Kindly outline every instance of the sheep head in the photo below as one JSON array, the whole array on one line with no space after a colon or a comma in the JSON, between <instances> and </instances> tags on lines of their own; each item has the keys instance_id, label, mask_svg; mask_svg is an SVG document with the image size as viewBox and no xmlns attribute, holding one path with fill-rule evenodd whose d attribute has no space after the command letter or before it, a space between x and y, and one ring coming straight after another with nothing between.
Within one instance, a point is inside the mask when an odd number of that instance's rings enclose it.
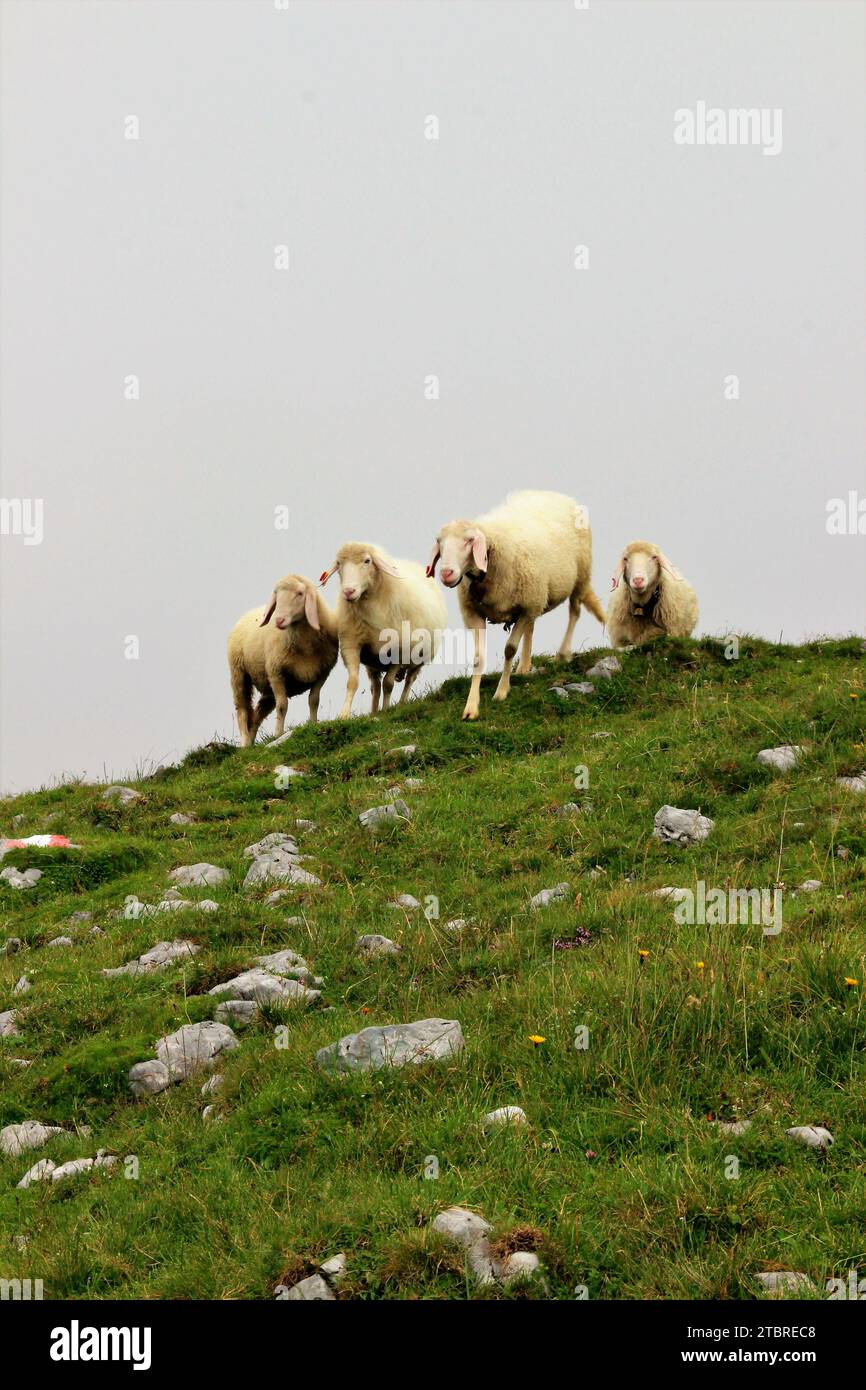
<instances>
[{"instance_id":1,"label":"sheep head","mask_svg":"<svg viewBox=\"0 0 866 1390\"><path fill-rule=\"evenodd\" d=\"M677 579L683 578L663 553L651 543L639 540L631 542L625 549L612 582L612 589L617 589L621 579L625 580L634 602L639 605L653 594L666 573Z\"/></svg>"},{"instance_id":2,"label":"sheep head","mask_svg":"<svg viewBox=\"0 0 866 1390\"><path fill-rule=\"evenodd\" d=\"M320 630L317 595L313 583L301 575L289 574L278 582L266 607L260 626L266 626L272 618L276 627L283 630L303 620L316 630Z\"/></svg>"},{"instance_id":3,"label":"sheep head","mask_svg":"<svg viewBox=\"0 0 866 1390\"><path fill-rule=\"evenodd\" d=\"M440 579L445 586L451 588L457 587L467 573L474 572L486 573L488 565L488 547L484 532L474 522L455 520L442 527L436 539L427 568L427 574L431 577L435 574L437 563L441 559Z\"/></svg>"},{"instance_id":4,"label":"sheep head","mask_svg":"<svg viewBox=\"0 0 866 1390\"><path fill-rule=\"evenodd\" d=\"M343 598L352 604L377 589L381 573L399 578L399 570L379 548L371 544L351 542L345 544L339 549L333 566L322 574L320 581L323 586L335 572L339 571Z\"/></svg>"}]
</instances>

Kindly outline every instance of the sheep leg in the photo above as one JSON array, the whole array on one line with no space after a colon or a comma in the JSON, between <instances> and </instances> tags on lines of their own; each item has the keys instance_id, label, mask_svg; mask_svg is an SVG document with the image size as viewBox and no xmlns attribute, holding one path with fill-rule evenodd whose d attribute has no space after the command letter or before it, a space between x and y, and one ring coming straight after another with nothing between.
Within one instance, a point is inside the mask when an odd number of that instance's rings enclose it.
<instances>
[{"instance_id":1,"label":"sheep leg","mask_svg":"<svg viewBox=\"0 0 866 1390\"><path fill-rule=\"evenodd\" d=\"M368 667L367 669L370 680L372 699L371 713L374 715L378 712L382 685L382 676L380 672Z\"/></svg>"},{"instance_id":2,"label":"sheep leg","mask_svg":"<svg viewBox=\"0 0 866 1390\"><path fill-rule=\"evenodd\" d=\"M505 700L509 692L512 666L519 644L526 629L527 619L522 617L516 621L509 634L505 647L503 668L500 680L494 693L493 699L499 701Z\"/></svg>"},{"instance_id":3,"label":"sheep leg","mask_svg":"<svg viewBox=\"0 0 866 1390\"><path fill-rule=\"evenodd\" d=\"M357 691L359 682L360 652L358 648L344 648L342 654L348 677L344 704L338 717L345 718L349 716L353 699Z\"/></svg>"},{"instance_id":4,"label":"sheep leg","mask_svg":"<svg viewBox=\"0 0 866 1390\"><path fill-rule=\"evenodd\" d=\"M240 747L248 747L252 742L250 731L253 718L253 711L251 697L251 682L249 676L244 671L233 666L231 674L232 691L240 738Z\"/></svg>"},{"instance_id":5,"label":"sheep leg","mask_svg":"<svg viewBox=\"0 0 866 1390\"><path fill-rule=\"evenodd\" d=\"M581 595L575 591L571 595L569 599L569 613L566 630L558 651L558 657L567 658L572 654L572 640L575 627L581 612Z\"/></svg>"},{"instance_id":6,"label":"sheep leg","mask_svg":"<svg viewBox=\"0 0 866 1390\"><path fill-rule=\"evenodd\" d=\"M401 705L407 701L409 694L414 683L420 673L421 667L410 667L407 671L402 690L398 703Z\"/></svg>"},{"instance_id":7,"label":"sheep leg","mask_svg":"<svg viewBox=\"0 0 866 1390\"><path fill-rule=\"evenodd\" d=\"M263 721L268 717L275 707L275 701L273 695L269 692L265 694L261 694L253 712L250 728L249 744L254 743L259 728Z\"/></svg>"},{"instance_id":8,"label":"sheep leg","mask_svg":"<svg viewBox=\"0 0 866 1390\"><path fill-rule=\"evenodd\" d=\"M382 705L383 711L389 709L393 689L395 682L398 668L392 666L385 675L383 683L383 701Z\"/></svg>"},{"instance_id":9,"label":"sheep leg","mask_svg":"<svg viewBox=\"0 0 866 1390\"><path fill-rule=\"evenodd\" d=\"M474 648L473 673L466 703L462 715L462 720L477 720L479 712L481 679L486 667L486 619L479 617L470 621L469 625L474 634Z\"/></svg>"},{"instance_id":10,"label":"sheep leg","mask_svg":"<svg viewBox=\"0 0 866 1390\"><path fill-rule=\"evenodd\" d=\"M325 680L320 680L310 688L308 697L309 715L309 722L318 722L318 711L321 691Z\"/></svg>"},{"instance_id":11,"label":"sheep leg","mask_svg":"<svg viewBox=\"0 0 866 1390\"><path fill-rule=\"evenodd\" d=\"M284 680L281 674L275 672L269 674L276 710L275 736L280 737L284 734L288 702L288 696Z\"/></svg>"},{"instance_id":12,"label":"sheep leg","mask_svg":"<svg viewBox=\"0 0 866 1390\"><path fill-rule=\"evenodd\" d=\"M532 644L534 629L534 619L526 618L522 641L520 656L516 671L516 675L523 676L530 674L532 658Z\"/></svg>"}]
</instances>

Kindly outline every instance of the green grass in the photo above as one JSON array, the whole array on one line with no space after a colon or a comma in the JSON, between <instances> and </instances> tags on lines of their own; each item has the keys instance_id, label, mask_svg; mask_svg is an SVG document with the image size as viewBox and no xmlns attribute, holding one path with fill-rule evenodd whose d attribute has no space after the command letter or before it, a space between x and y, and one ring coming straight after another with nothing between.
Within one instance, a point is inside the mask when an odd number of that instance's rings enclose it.
<instances>
[{"instance_id":1,"label":"green grass","mask_svg":"<svg viewBox=\"0 0 866 1390\"><path fill-rule=\"evenodd\" d=\"M784 648L747 638L734 662L711 640L670 642L622 656L623 672L592 695L561 702L549 691L554 665L514 686L505 706L490 702L494 679L485 680L481 722L461 724L465 680L382 716L301 728L280 748L207 745L175 768L135 783L145 800L127 808L100 806L98 788L75 782L2 803L4 833L22 812L21 836L49 828L82 844L79 852L18 851L4 861L45 870L37 889L21 893L0 884L0 937L20 936L25 949L0 961L0 1009L18 1007L21 1036L0 1041L0 1126L33 1117L71 1130L31 1156L0 1158L0 1277L43 1278L46 1298L265 1298L341 1248L348 1254L347 1299L545 1297L542 1289L478 1290L467 1278L460 1255L427 1229L438 1209L456 1203L482 1210L503 1240L536 1244L546 1269L546 1297L644 1299L755 1297L752 1272L776 1267L807 1271L818 1286L866 1262L866 1032L861 987L866 971L866 800L837 787L834 777L866 766L864 659L860 639ZM264 1018L224 1060L219 1123L202 1123L198 1082L141 1102L129 1097L125 1074L162 1033L213 1014L207 988L282 945L299 949L326 981L321 1009ZM431 1017L458 1018L467 1040L462 1058L421 1068L347 1078L326 1077L314 1066L315 1049L363 1026ZM647 896L661 884L792 888L810 876L824 881L820 893L784 898L784 930L775 938L752 926L677 926L671 904ZM324 885L265 907L265 891L243 894L243 847L299 815L318 823L301 841ZM107 917L130 892L155 902L173 866L206 860L231 870L230 886L184 893L217 898L221 910L134 921ZM15 1190L30 1162L93 1154L98 1146L136 1158L138 1177L103 1174ZM690 851L667 849L651 836L654 812L664 803L699 808L717 821L711 839ZM203 948L195 960L146 978L107 980L99 973L172 936L193 937ZM421 776L408 828L372 842L356 817L406 775ZM769 772L754 761L760 747L808 742L810 754L791 775ZM480 1115L506 1103L524 1107L531 1129L481 1134ZM794 1124L826 1124L836 1141L825 1157L791 1143L783 1132ZM355 936L377 931L400 940L399 957L360 961ZM399 891L439 898L438 922L385 906ZM566 879L573 899L530 914L529 896ZM753 1119L751 1132L737 1139L717 1133L708 1117ZM414 765L394 771L387 750L415 742ZM285 761L308 774L276 791L273 770ZM84 907L106 931L100 939L67 918ZM553 808L583 798L593 812L564 819ZM579 924L590 932L590 945L557 951ZM457 915L473 921L460 938L443 929ZM44 949L59 932L75 938L73 949ZM589 1026L589 1050L574 1049L576 1026ZM168 823L176 809L199 818L188 828ZM26 997L11 994L22 972L34 982ZM288 1026L288 1047L275 1047L274 1022ZM588 790L573 788L578 765L589 768ZM423 1178L428 1155L439 1159L439 1179ZM600 653L570 663L577 678ZM8 1064L11 1055L33 1059L26 1072Z\"/></svg>"}]
</instances>

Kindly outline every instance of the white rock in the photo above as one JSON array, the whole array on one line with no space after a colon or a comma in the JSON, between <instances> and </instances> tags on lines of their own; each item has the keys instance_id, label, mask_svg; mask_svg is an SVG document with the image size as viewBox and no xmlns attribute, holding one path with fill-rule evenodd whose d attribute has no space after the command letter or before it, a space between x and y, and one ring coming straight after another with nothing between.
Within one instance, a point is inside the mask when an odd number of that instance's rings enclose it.
<instances>
[{"instance_id":1,"label":"white rock","mask_svg":"<svg viewBox=\"0 0 866 1390\"><path fill-rule=\"evenodd\" d=\"M275 1004L281 1006L298 1003L311 1004L320 997L320 991L307 989L300 980L277 975L264 968L257 967L214 987L208 993L212 995L227 995L233 1001L242 1000L253 1001L257 1004Z\"/></svg>"},{"instance_id":2,"label":"white rock","mask_svg":"<svg viewBox=\"0 0 866 1390\"><path fill-rule=\"evenodd\" d=\"M380 934L366 934L358 937L356 941L357 950L360 955L375 956L396 954L400 952L400 946L392 940Z\"/></svg>"},{"instance_id":3,"label":"white rock","mask_svg":"<svg viewBox=\"0 0 866 1390\"><path fill-rule=\"evenodd\" d=\"M800 892L809 893L817 891L822 887L822 881L815 879L807 879L799 887L798 891Z\"/></svg>"},{"instance_id":4,"label":"white rock","mask_svg":"<svg viewBox=\"0 0 866 1390\"><path fill-rule=\"evenodd\" d=\"M0 871L0 879L9 884L12 888L24 890L34 887L42 876L42 872L35 868L28 868L22 872L12 866Z\"/></svg>"},{"instance_id":5,"label":"white rock","mask_svg":"<svg viewBox=\"0 0 866 1390\"><path fill-rule=\"evenodd\" d=\"M458 918L456 919L451 919L444 924L444 930L456 935L462 933L469 925L469 919Z\"/></svg>"},{"instance_id":6,"label":"white rock","mask_svg":"<svg viewBox=\"0 0 866 1390\"><path fill-rule=\"evenodd\" d=\"M410 894L399 894L393 901L389 902L388 906L398 909L402 909L406 911L415 911L421 909L422 904L417 898Z\"/></svg>"},{"instance_id":7,"label":"white rock","mask_svg":"<svg viewBox=\"0 0 866 1390\"><path fill-rule=\"evenodd\" d=\"M666 886L651 891L650 896L668 900L678 903L689 899L692 895L690 890L684 888L671 886Z\"/></svg>"},{"instance_id":8,"label":"white rock","mask_svg":"<svg viewBox=\"0 0 866 1390\"><path fill-rule=\"evenodd\" d=\"M345 1253L341 1252L319 1265L319 1272L331 1283L338 1284L345 1274L347 1266L347 1258Z\"/></svg>"},{"instance_id":9,"label":"white rock","mask_svg":"<svg viewBox=\"0 0 866 1390\"><path fill-rule=\"evenodd\" d=\"M61 935L51 940L47 943L47 947L54 948L71 947L74 943L70 937Z\"/></svg>"},{"instance_id":10,"label":"white rock","mask_svg":"<svg viewBox=\"0 0 866 1390\"><path fill-rule=\"evenodd\" d=\"M29 1150L41 1147L55 1134L59 1134L64 1132L60 1127L47 1125L32 1120L17 1124L11 1124L0 1130L0 1151L11 1158Z\"/></svg>"},{"instance_id":11,"label":"white rock","mask_svg":"<svg viewBox=\"0 0 866 1390\"><path fill-rule=\"evenodd\" d=\"M607 656L602 658L591 668L586 673L588 678L593 679L610 679L622 670L621 664L616 656Z\"/></svg>"},{"instance_id":12,"label":"white rock","mask_svg":"<svg viewBox=\"0 0 866 1390\"><path fill-rule=\"evenodd\" d=\"M143 800L141 794L131 788L120 785L111 785L104 790L101 800L105 802L110 801L116 801L123 805L128 805L138 801Z\"/></svg>"},{"instance_id":13,"label":"white rock","mask_svg":"<svg viewBox=\"0 0 866 1390\"><path fill-rule=\"evenodd\" d=\"M18 995L29 992L32 987L31 983L26 976L22 975L17 982L13 989L13 994Z\"/></svg>"},{"instance_id":14,"label":"white rock","mask_svg":"<svg viewBox=\"0 0 866 1390\"><path fill-rule=\"evenodd\" d=\"M140 1097L157 1094L169 1088L171 1079L167 1066L155 1059L150 1059L133 1065L128 1074L128 1083L133 1096Z\"/></svg>"},{"instance_id":15,"label":"white rock","mask_svg":"<svg viewBox=\"0 0 866 1390\"><path fill-rule=\"evenodd\" d=\"M201 1088L201 1096L213 1095L224 1087L224 1076L220 1073L214 1073L205 1082Z\"/></svg>"},{"instance_id":16,"label":"white rock","mask_svg":"<svg viewBox=\"0 0 866 1390\"><path fill-rule=\"evenodd\" d=\"M317 1064L323 1069L343 1072L422 1064L456 1055L464 1049L464 1038L458 1021L430 1018L407 1024L368 1027L355 1034L347 1035L330 1045L319 1049L316 1055Z\"/></svg>"},{"instance_id":17,"label":"white rock","mask_svg":"<svg viewBox=\"0 0 866 1390\"><path fill-rule=\"evenodd\" d=\"M752 1126L752 1121L747 1119L735 1121L713 1121L714 1125L720 1132L737 1137L741 1136L748 1132Z\"/></svg>"},{"instance_id":18,"label":"white rock","mask_svg":"<svg viewBox=\"0 0 866 1390\"><path fill-rule=\"evenodd\" d=\"M529 1124L526 1115L522 1108L517 1106L504 1106L487 1113L483 1116L482 1127L486 1130L506 1126L523 1126Z\"/></svg>"},{"instance_id":19,"label":"white rock","mask_svg":"<svg viewBox=\"0 0 866 1390\"><path fill-rule=\"evenodd\" d=\"M192 865L178 867L169 872L169 876L174 882L187 886L217 886L228 881L230 876L228 870L206 863L199 863Z\"/></svg>"},{"instance_id":20,"label":"white rock","mask_svg":"<svg viewBox=\"0 0 866 1390\"><path fill-rule=\"evenodd\" d=\"M155 1094L165 1089L172 1082L179 1082L198 1071L210 1069L221 1052L239 1046L232 1028L219 1022L206 1021L186 1025L175 1032L158 1040L155 1050L157 1057L134 1065L129 1072L129 1086L135 1095Z\"/></svg>"},{"instance_id":21,"label":"white rock","mask_svg":"<svg viewBox=\"0 0 866 1390\"><path fill-rule=\"evenodd\" d=\"M204 899L198 902L197 907L200 912L217 912L219 909L219 905L214 900Z\"/></svg>"},{"instance_id":22,"label":"white rock","mask_svg":"<svg viewBox=\"0 0 866 1390\"><path fill-rule=\"evenodd\" d=\"M837 785L856 793L862 793L866 792L866 768L863 772L852 777L845 776L836 778Z\"/></svg>"},{"instance_id":23,"label":"white rock","mask_svg":"<svg viewBox=\"0 0 866 1390\"><path fill-rule=\"evenodd\" d=\"M162 970L178 959L189 959L200 951L200 947L191 941L182 940L160 942L136 959L116 968L105 969L101 972L104 976L111 977L123 975L134 975Z\"/></svg>"},{"instance_id":24,"label":"white rock","mask_svg":"<svg viewBox=\"0 0 866 1390\"><path fill-rule=\"evenodd\" d=\"M571 891L570 883L562 882L551 888L543 889L531 898L529 905L532 910L548 907L553 903L567 899Z\"/></svg>"},{"instance_id":25,"label":"white rock","mask_svg":"<svg viewBox=\"0 0 866 1390\"><path fill-rule=\"evenodd\" d=\"M541 1268L539 1258L534 1252L518 1251L506 1256L497 1269L497 1277L504 1285L533 1278L540 1274Z\"/></svg>"},{"instance_id":26,"label":"white rock","mask_svg":"<svg viewBox=\"0 0 866 1390\"><path fill-rule=\"evenodd\" d=\"M281 778L287 778L291 779L306 776L304 772L296 768L285 765L277 765L274 770L275 775Z\"/></svg>"},{"instance_id":27,"label":"white rock","mask_svg":"<svg viewBox=\"0 0 866 1390\"><path fill-rule=\"evenodd\" d=\"M217 1006L214 1016L218 1023L227 1024L242 1028L256 1022L260 1016L261 1011L258 1003L251 1000L231 999L222 1002Z\"/></svg>"},{"instance_id":28,"label":"white rock","mask_svg":"<svg viewBox=\"0 0 866 1390\"><path fill-rule=\"evenodd\" d=\"M409 809L405 802L399 799L384 805L373 807L359 814L358 820L366 828L375 833L408 823L411 817Z\"/></svg>"},{"instance_id":29,"label":"white rock","mask_svg":"<svg viewBox=\"0 0 866 1390\"><path fill-rule=\"evenodd\" d=\"M177 812L172 814L169 818L170 823L177 825L187 825L195 823L195 818L185 813Z\"/></svg>"},{"instance_id":30,"label":"white rock","mask_svg":"<svg viewBox=\"0 0 866 1390\"><path fill-rule=\"evenodd\" d=\"M304 1279L292 1287L278 1286L281 1291L276 1296L285 1301L335 1301L335 1295L324 1278L319 1273Z\"/></svg>"},{"instance_id":31,"label":"white rock","mask_svg":"<svg viewBox=\"0 0 866 1390\"><path fill-rule=\"evenodd\" d=\"M34 1182L42 1181L52 1174L56 1166L51 1159L43 1159L34 1164L25 1174L17 1184L18 1189L26 1189Z\"/></svg>"},{"instance_id":32,"label":"white rock","mask_svg":"<svg viewBox=\"0 0 866 1390\"><path fill-rule=\"evenodd\" d=\"M786 1136L807 1146L818 1149L825 1149L834 1143L831 1131L819 1126L796 1126L786 1130Z\"/></svg>"},{"instance_id":33,"label":"white rock","mask_svg":"<svg viewBox=\"0 0 866 1390\"><path fill-rule=\"evenodd\" d=\"M714 821L702 815L696 810L676 808L665 804L655 815L653 835L667 843L676 843L683 847L701 842L707 839L714 827Z\"/></svg>"},{"instance_id":34,"label":"white rock","mask_svg":"<svg viewBox=\"0 0 866 1390\"><path fill-rule=\"evenodd\" d=\"M783 1295L786 1291L811 1290L815 1287L809 1276L802 1272L786 1271L769 1271L771 1272L756 1273L754 1277L768 1293L778 1296Z\"/></svg>"},{"instance_id":35,"label":"white rock","mask_svg":"<svg viewBox=\"0 0 866 1390\"><path fill-rule=\"evenodd\" d=\"M0 1038L16 1036L20 1033L16 1022L16 1010L9 1010L0 1013Z\"/></svg>"},{"instance_id":36,"label":"white rock","mask_svg":"<svg viewBox=\"0 0 866 1390\"><path fill-rule=\"evenodd\" d=\"M784 745L777 747L760 750L757 755L757 760L759 764L770 767L782 772L787 772L793 769L806 751L805 747L800 745Z\"/></svg>"},{"instance_id":37,"label":"white rock","mask_svg":"<svg viewBox=\"0 0 866 1390\"><path fill-rule=\"evenodd\" d=\"M277 847L296 854L298 851L297 841L294 836L284 832L271 832L255 843L246 847L243 852L245 857L252 858L259 858Z\"/></svg>"},{"instance_id":38,"label":"white rock","mask_svg":"<svg viewBox=\"0 0 866 1390\"><path fill-rule=\"evenodd\" d=\"M265 885L272 882L287 882L295 886L308 887L321 886L322 880L300 867L298 854L291 850L278 845L255 858L244 880L244 888L248 889Z\"/></svg>"}]
</instances>

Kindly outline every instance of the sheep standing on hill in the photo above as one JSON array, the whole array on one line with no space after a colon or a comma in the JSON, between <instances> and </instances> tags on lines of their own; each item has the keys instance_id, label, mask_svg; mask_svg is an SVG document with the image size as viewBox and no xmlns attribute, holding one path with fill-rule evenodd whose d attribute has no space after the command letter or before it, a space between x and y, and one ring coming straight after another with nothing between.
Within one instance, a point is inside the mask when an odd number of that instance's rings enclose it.
<instances>
[{"instance_id":1,"label":"sheep standing on hill","mask_svg":"<svg viewBox=\"0 0 866 1390\"><path fill-rule=\"evenodd\" d=\"M379 546L354 541L341 546L333 566L320 577L322 585L339 570L341 586L336 612L341 654L348 673L346 697L339 717L348 717L358 685L360 664L364 664L370 677L373 715L377 712L381 695L383 709L388 709L395 680L404 682L399 704L404 703L421 668L435 658L447 620L447 609L438 587L430 582L421 566L409 561L392 559Z\"/></svg>"},{"instance_id":2,"label":"sheep standing on hill","mask_svg":"<svg viewBox=\"0 0 866 1390\"><path fill-rule=\"evenodd\" d=\"M452 520L439 531L426 573L433 575L441 556L440 578L447 587L459 589L459 601L466 626L474 632L475 649L470 689L462 717L471 721L478 717L480 685L486 662L486 623L490 621L512 627L506 645L502 675L493 698L503 701L509 693L512 663L522 640L518 675L530 672L533 629L538 617L569 599L569 617L559 656L570 655L572 635L582 603L604 624L605 614L591 586L592 540L586 511L566 495L542 491L522 491L510 495L501 505L474 521Z\"/></svg>"},{"instance_id":3,"label":"sheep standing on hill","mask_svg":"<svg viewBox=\"0 0 866 1390\"><path fill-rule=\"evenodd\" d=\"M310 579L291 573L277 583L268 605L250 610L235 625L228 638L228 657L235 708L243 748L252 744L263 720L276 708L276 736L283 735L289 697L309 690L309 716L312 723L317 721L321 687L336 663L338 652L336 618ZM254 686L261 694L253 710L252 693Z\"/></svg>"},{"instance_id":4,"label":"sheep standing on hill","mask_svg":"<svg viewBox=\"0 0 866 1390\"><path fill-rule=\"evenodd\" d=\"M641 645L661 635L689 636L698 622L698 603L694 589L656 546L638 539L626 546L612 584L613 594L608 607L608 630L613 646Z\"/></svg>"}]
</instances>

